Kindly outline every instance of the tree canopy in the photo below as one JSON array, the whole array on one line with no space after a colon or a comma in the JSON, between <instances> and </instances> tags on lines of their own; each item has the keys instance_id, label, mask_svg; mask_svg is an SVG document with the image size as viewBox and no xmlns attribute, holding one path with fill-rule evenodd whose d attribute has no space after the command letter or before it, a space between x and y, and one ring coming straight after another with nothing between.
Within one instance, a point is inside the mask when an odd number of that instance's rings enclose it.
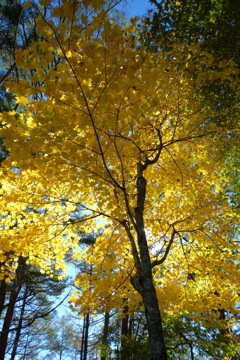
<instances>
[{"instance_id":1,"label":"tree canopy","mask_svg":"<svg viewBox=\"0 0 240 360\"><path fill-rule=\"evenodd\" d=\"M136 17L128 26L121 26L110 13L112 2L83 0L82 14L79 18L79 2L63 0L61 6L47 7L48 1L41 0L39 4L26 2L26 7L33 6L39 15L36 21L39 38L25 49L17 49L15 53L16 66L31 73L28 79L11 78L6 85L16 98L19 109L1 114L1 131L9 156L1 165L1 260L4 276L14 277L14 267L19 256L27 257L29 263L50 274L52 267L64 268L64 254L69 247L77 248L79 228L84 232L101 227L103 231L94 244L74 256L88 263L89 271L78 275L76 285L80 288L71 299L74 307L84 313L106 312L112 308L121 309L126 298L130 312L142 305L145 309L153 360L167 359L162 332L161 318L166 314L190 314L196 322L204 313L206 322L218 322L221 308L230 313L237 312L239 280L239 256L236 250L239 242L236 232L237 215L224 189L229 175L222 170L226 160L224 149L233 144L237 147L236 127L232 128L210 119L227 115L228 107L215 108L203 103L204 94L197 90L218 82L233 86L239 69L233 61L216 63L211 54L202 50L198 43L187 48L178 43L173 44L171 54L165 48L154 53L140 46L141 30ZM185 72L187 66L194 66L195 74ZM230 317L224 325L229 328L234 318ZM80 219L76 211L81 208L83 215ZM230 113L229 124L233 121Z\"/></svg>"}]
</instances>

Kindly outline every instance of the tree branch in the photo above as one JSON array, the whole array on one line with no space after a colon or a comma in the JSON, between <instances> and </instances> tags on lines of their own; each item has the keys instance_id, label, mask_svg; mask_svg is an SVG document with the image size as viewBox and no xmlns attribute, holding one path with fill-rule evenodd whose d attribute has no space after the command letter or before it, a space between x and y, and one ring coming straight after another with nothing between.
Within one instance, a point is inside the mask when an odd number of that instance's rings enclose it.
<instances>
[{"instance_id":1,"label":"tree branch","mask_svg":"<svg viewBox=\"0 0 240 360\"><path fill-rule=\"evenodd\" d=\"M173 230L170 241L169 242L165 251L164 255L161 259L153 261L152 266L151 264L152 268L163 263L166 259L170 250L172 244L174 240L175 235L177 232L174 228Z\"/></svg>"},{"instance_id":2,"label":"tree branch","mask_svg":"<svg viewBox=\"0 0 240 360\"><path fill-rule=\"evenodd\" d=\"M16 66L15 61L3 76L0 80L0 86L6 81L12 71Z\"/></svg>"}]
</instances>

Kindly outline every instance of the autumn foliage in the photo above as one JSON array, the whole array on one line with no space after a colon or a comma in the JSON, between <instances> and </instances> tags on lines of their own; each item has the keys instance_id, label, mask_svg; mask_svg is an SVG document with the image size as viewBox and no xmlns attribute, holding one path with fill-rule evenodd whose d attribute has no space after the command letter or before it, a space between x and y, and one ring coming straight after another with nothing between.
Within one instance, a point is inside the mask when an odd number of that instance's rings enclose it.
<instances>
[{"instance_id":1,"label":"autumn foliage","mask_svg":"<svg viewBox=\"0 0 240 360\"><path fill-rule=\"evenodd\" d=\"M101 228L101 234L94 244L81 251L76 251L75 257L88 263L89 271L78 275L76 281L79 290L72 297L72 307L81 312L97 313L122 308L123 299L128 299L129 312L142 306L141 279L148 270L143 267L149 261L161 313L176 314L191 314L196 321L201 314L205 314L205 321L218 321L218 309L235 312L238 300L239 274L236 228L237 216L224 192L224 187L228 180L223 170L225 166L224 149L233 143L235 132L230 123L218 123L212 120L218 114L208 105L204 106L204 94L200 92L202 86L209 86L216 81L228 82L230 86L235 86L234 79L238 71L233 62L219 62L197 45L184 50L176 44L174 57L163 50L154 54L142 48L139 39L138 19L133 19L128 27L123 27L111 18L104 2L82 1L85 7L80 17L77 1L64 1L62 6L54 8L49 16L44 16L42 8L48 1L39 1L38 31L43 37L25 50L18 50L15 55L17 68L30 72L31 76L25 79L13 77L8 81L8 88L16 95L17 111L1 113L1 135L10 154L1 167L1 250L2 277L14 278L14 267L19 256L27 257L28 263L40 267L43 272L50 272L53 267L64 268L64 254L70 246L77 250L79 229L84 232ZM194 75L185 69L194 65ZM141 243L143 232L147 243ZM81 208L81 218L77 210Z\"/></svg>"}]
</instances>

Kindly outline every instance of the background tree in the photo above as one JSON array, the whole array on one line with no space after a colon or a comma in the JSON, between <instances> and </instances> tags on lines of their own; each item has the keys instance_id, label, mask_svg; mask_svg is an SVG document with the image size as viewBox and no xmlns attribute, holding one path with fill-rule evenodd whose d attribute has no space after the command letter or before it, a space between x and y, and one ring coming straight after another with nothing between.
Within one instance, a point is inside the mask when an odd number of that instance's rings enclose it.
<instances>
[{"instance_id":1,"label":"background tree","mask_svg":"<svg viewBox=\"0 0 240 360\"><path fill-rule=\"evenodd\" d=\"M33 7L24 10L22 3L18 0L10 1L2 0L0 7L0 22L1 26L0 39L0 54L1 52L0 71L1 111L8 109L13 109L15 105L11 93L6 91L5 82L14 72L16 75L21 77L26 76L26 71L21 72L16 66L15 61L15 49L23 49L29 46L32 41L36 41L37 37L35 19L37 14Z\"/></svg>"},{"instance_id":2,"label":"background tree","mask_svg":"<svg viewBox=\"0 0 240 360\"><path fill-rule=\"evenodd\" d=\"M234 59L235 62L239 63L239 46L240 40L238 28L239 28L239 9L235 0L231 1L227 0L226 1L212 2L205 1L199 2L194 0L190 2L186 0L175 1L169 0L149 0L155 6L150 17L148 18L149 30L149 34L148 42L157 45L157 42L162 42L170 48L177 42L185 43L187 45L194 43L199 43L207 52L215 54L222 59Z\"/></svg>"},{"instance_id":3,"label":"background tree","mask_svg":"<svg viewBox=\"0 0 240 360\"><path fill-rule=\"evenodd\" d=\"M239 129L239 97L240 93L239 84L239 75L240 59L239 54L240 34L239 36L240 17L238 1L232 1L228 0L214 2L204 1L192 1L182 0L178 1L166 0L150 0L150 3L155 6L146 19L145 26L145 31L142 38L145 45L153 51L165 47L170 54L175 43L180 43L184 48L196 44L204 51L209 52L209 60L212 68L220 62L227 67L229 63L233 61L238 70L236 73L235 81L231 84L225 81L218 80L207 84L203 84L201 88L202 101L215 110L216 117L213 112L210 116L219 126L223 126L234 133ZM239 208L239 165L238 156L232 156L240 146L235 144L232 148L230 144L224 148L226 159L224 171L228 173L229 182L227 184L225 190L228 194L232 194L231 201ZM185 70L195 77L195 69L194 60L191 59L193 66L189 65ZM189 59L187 58L183 61L189 63ZM199 59L194 59L197 63ZM183 66L180 61L179 66ZM206 65L202 63L203 68Z\"/></svg>"},{"instance_id":4,"label":"background tree","mask_svg":"<svg viewBox=\"0 0 240 360\"><path fill-rule=\"evenodd\" d=\"M0 358L5 360L5 356L10 359L14 360L16 356L19 352L19 348L24 348L24 343L26 340L26 329L39 319L43 318L50 314L57 306L55 301L61 302L58 298L64 289L65 287L65 283L56 281L56 277L51 279L42 274L37 270L31 267L26 264L26 259L20 258L19 264L17 268L17 275L7 286L6 296L3 308L2 318L0 322L2 326L0 337ZM51 297L57 297L55 299Z\"/></svg>"}]
</instances>

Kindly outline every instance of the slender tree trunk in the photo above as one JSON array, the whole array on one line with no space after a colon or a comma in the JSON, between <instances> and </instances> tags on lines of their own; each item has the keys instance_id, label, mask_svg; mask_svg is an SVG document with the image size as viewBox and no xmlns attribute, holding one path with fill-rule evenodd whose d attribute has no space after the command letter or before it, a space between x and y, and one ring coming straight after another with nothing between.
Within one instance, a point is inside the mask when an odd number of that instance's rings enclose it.
<instances>
[{"instance_id":1,"label":"slender tree trunk","mask_svg":"<svg viewBox=\"0 0 240 360\"><path fill-rule=\"evenodd\" d=\"M121 335L124 336L128 337L129 335L129 323L128 306L126 305L124 305L123 309L122 326ZM124 304L125 303L127 299L123 299Z\"/></svg>"},{"instance_id":2,"label":"slender tree trunk","mask_svg":"<svg viewBox=\"0 0 240 360\"><path fill-rule=\"evenodd\" d=\"M90 316L88 312L86 315L86 325L85 332L84 347L84 356L83 360L87 360L88 350L88 345L89 329L89 324L90 324L89 320Z\"/></svg>"},{"instance_id":3,"label":"slender tree trunk","mask_svg":"<svg viewBox=\"0 0 240 360\"><path fill-rule=\"evenodd\" d=\"M106 358L108 346L108 341L109 323L110 316L109 312L105 312L104 320L104 324L102 340L101 358L101 360L105 360Z\"/></svg>"},{"instance_id":4,"label":"slender tree trunk","mask_svg":"<svg viewBox=\"0 0 240 360\"><path fill-rule=\"evenodd\" d=\"M25 360L27 355L27 351L29 342L28 338L29 340L29 332L27 335L27 339L24 346L24 352L22 357L21 360Z\"/></svg>"},{"instance_id":5,"label":"slender tree trunk","mask_svg":"<svg viewBox=\"0 0 240 360\"><path fill-rule=\"evenodd\" d=\"M129 322L128 307L126 304L127 299L123 299L123 308L121 333L121 348L120 353L121 351L121 360L127 360L128 356L126 346L125 349L123 345L124 343L124 336L125 338L129 337Z\"/></svg>"},{"instance_id":6,"label":"slender tree trunk","mask_svg":"<svg viewBox=\"0 0 240 360\"><path fill-rule=\"evenodd\" d=\"M83 325L82 334L81 348L80 353L80 360L83 360L84 352L84 347L85 331L85 326L86 318L84 313Z\"/></svg>"},{"instance_id":7,"label":"slender tree trunk","mask_svg":"<svg viewBox=\"0 0 240 360\"><path fill-rule=\"evenodd\" d=\"M87 360L88 349L88 345L89 327L89 313L88 313L84 315L83 329L82 338L81 350L80 355L80 359L83 360Z\"/></svg>"},{"instance_id":8,"label":"slender tree trunk","mask_svg":"<svg viewBox=\"0 0 240 360\"><path fill-rule=\"evenodd\" d=\"M7 342L11 323L12 321L13 315L19 292L21 289L23 282L26 264L26 262L24 258L20 257L19 259L18 266L16 273L16 277L13 281L11 289L10 297L9 302L4 320L2 329L0 337L0 360L4 360L7 346Z\"/></svg>"},{"instance_id":9,"label":"slender tree trunk","mask_svg":"<svg viewBox=\"0 0 240 360\"><path fill-rule=\"evenodd\" d=\"M151 360L167 360L167 355L163 333L162 322L158 301L152 275L152 269L146 234L144 228L143 214L146 190L146 180L143 175L143 171L147 168L140 163L138 165L137 194L137 206L135 209L135 216L137 236L138 245L140 253L140 257L141 269L137 271L136 275L130 279L133 286L141 295L143 302L145 311L150 344Z\"/></svg>"},{"instance_id":10,"label":"slender tree trunk","mask_svg":"<svg viewBox=\"0 0 240 360\"><path fill-rule=\"evenodd\" d=\"M5 279L4 279L0 281L0 316L1 316L4 306L5 299L6 295L7 287L7 282L6 284Z\"/></svg>"},{"instance_id":11,"label":"slender tree trunk","mask_svg":"<svg viewBox=\"0 0 240 360\"><path fill-rule=\"evenodd\" d=\"M8 286L6 281L6 277L0 281L0 317L1 317L3 309L4 309L4 305L7 291ZM4 272L5 264L6 263L2 262L0 264L0 268L2 272ZM12 252L5 252L6 259L9 260L9 256L12 255ZM1 164L1 159L0 162Z\"/></svg>"},{"instance_id":12,"label":"slender tree trunk","mask_svg":"<svg viewBox=\"0 0 240 360\"><path fill-rule=\"evenodd\" d=\"M129 324L129 337L131 338L133 337L134 329L134 314L131 314Z\"/></svg>"},{"instance_id":13,"label":"slender tree trunk","mask_svg":"<svg viewBox=\"0 0 240 360\"><path fill-rule=\"evenodd\" d=\"M19 341L21 334L22 326L24 315L26 302L28 290L27 285L25 288L22 305L21 308L20 318L19 319L17 328L14 341L12 352L10 360L14 360L16 355L19 342Z\"/></svg>"},{"instance_id":14,"label":"slender tree trunk","mask_svg":"<svg viewBox=\"0 0 240 360\"><path fill-rule=\"evenodd\" d=\"M190 352L191 356L191 360L194 360L194 354L193 347L191 342L189 342Z\"/></svg>"},{"instance_id":15,"label":"slender tree trunk","mask_svg":"<svg viewBox=\"0 0 240 360\"><path fill-rule=\"evenodd\" d=\"M140 316L137 321L136 328L134 335L134 339L137 340L139 333L140 326L143 314L142 316L141 314L141 318Z\"/></svg>"},{"instance_id":16,"label":"slender tree trunk","mask_svg":"<svg viewBox=\"0 0 240 360\"><path fill-rule=\"evenodd\" d=\"M4 360L7 346L7 342L9 333L10 326L11 324L15 306L17 299L18 294L17 287L17 282L15 278L13 281L9 302L4 320L0 337L0 360Z\"/></svg>"}]
</instances>

